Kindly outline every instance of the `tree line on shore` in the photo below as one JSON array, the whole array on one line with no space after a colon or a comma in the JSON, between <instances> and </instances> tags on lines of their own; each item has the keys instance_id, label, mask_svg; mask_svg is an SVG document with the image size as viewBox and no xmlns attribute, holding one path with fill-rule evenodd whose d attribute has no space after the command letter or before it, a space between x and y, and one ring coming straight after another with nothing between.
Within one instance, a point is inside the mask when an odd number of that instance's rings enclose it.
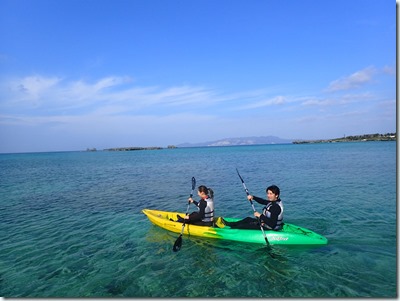
<instances>
[{"instance_id":1,"label":"tree line on shore","mask_svg":"<svg viewBox=\"0 0 400 301\"><path fill-rule=\"evenodd\" d=\"M396 133L392 133L380 134L376 133L378 134L367 134L361 135L345 136L341 138L328 139L314 140L299 140L293 141L294 144L313 143L324 143L345 142L366 141L396 141Z\"/></svg>"}]
</instances>

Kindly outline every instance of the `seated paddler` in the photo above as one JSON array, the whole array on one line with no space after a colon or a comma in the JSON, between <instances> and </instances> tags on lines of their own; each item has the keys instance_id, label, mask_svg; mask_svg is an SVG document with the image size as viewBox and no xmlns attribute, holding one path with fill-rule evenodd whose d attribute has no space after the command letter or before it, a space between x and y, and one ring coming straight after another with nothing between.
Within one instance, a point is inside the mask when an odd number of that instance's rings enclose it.
<instances>
[{"instance_id":1,"label":"seated paddler","mask_svg":"<svg viewBox=\"0 0 400 301\"><path fill-rule=\"evenodd\" d=\"M190 197L188 200L189 202L194 204L198 209L198 210L189 214L184 217L178 216L178 222L184 222L187 224L191 224L205 226L212 226L214 219L214 201L213 199L214 193L212 189L202 185L198 187L197 193L200 198L199 202Z\"/></svg>"}]
</instances>

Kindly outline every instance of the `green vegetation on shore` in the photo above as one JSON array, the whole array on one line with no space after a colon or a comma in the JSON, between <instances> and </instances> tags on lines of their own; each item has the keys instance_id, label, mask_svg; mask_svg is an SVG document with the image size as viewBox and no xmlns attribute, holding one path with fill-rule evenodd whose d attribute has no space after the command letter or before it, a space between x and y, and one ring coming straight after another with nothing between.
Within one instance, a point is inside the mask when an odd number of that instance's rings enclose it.
<instances>
[{"instance_id":1,"label":"green vegetation on shore","mask_svg":"<svg viewBox=\"0 0 400 301\"><path fill-rule=\"evenodd\" d=\"M328 139L320 140L299 140L293 141L293 144L319 143L326 143L347 142L351 142L378 141L396 141L396 133L387 133L385 134L369 134L350 136L345 136L341 138Z\"/></svg>"}]
</instances>

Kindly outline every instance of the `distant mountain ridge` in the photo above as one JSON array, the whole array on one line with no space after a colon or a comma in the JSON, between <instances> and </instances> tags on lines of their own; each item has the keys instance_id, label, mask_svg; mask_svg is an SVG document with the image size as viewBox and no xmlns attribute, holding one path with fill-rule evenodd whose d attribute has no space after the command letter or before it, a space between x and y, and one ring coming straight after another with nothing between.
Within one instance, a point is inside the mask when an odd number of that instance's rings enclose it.
<instances>
[{"instance_id":1,"label":"distant mountain ridge","mask_svg":"<svg viewBox=\"0 0 400 301\"><path fill-rule=\"evenodd\" d=\"M226 138L213 141L204 142L196 143L184 143L176 145L178 147L189 147L220 146L230 146L247 145L270 144L289 144L294 141L291 139L284 139L274 136L253 136L249 137Z\"/></svg>"}]
</instances>

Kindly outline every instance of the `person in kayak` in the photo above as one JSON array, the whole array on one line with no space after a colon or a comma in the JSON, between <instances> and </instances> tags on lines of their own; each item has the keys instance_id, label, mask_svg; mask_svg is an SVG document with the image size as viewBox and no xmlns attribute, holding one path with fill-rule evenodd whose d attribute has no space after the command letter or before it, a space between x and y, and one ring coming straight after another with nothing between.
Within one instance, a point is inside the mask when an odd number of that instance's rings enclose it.
<instances>
[{"instance_id":1,"label":"person in kayak","mask_svg":"<svg viewBox=\"0 0 400 301\"><path fill-rule=\"evenodd\" d=\"M191 198L188 199L189 202L194 204L198 207L198 211L192 212L191 214L187 215L183 218L178 215L178 222L184 222L188 224L192 224L204 226L212 226L214 218L214 203L213 199L214 193L212 189L202 185L198 187L198 194L200 198L201 198L199 202L196 201Z\"/></svg>"},{"instance_id":2,"label":"person in kayak","mask_svg":"<svg viewBox=\"0 0 400 301\"><path fill-rule=\"evenodd\" d=\"M258 211L254 212L254 216L257 218L247 217L236 222L229 222L222 220L224 224L232 228L241 229L260 229L260 222L262 227L266 230L281 230L283 225L283 204L280 198L280 189L275 185L270 185L266 190L267 200L253 195L248 195L248 200L254 200L259 203L265 205L261 215Z\"/></svg>"}]
</instances>

